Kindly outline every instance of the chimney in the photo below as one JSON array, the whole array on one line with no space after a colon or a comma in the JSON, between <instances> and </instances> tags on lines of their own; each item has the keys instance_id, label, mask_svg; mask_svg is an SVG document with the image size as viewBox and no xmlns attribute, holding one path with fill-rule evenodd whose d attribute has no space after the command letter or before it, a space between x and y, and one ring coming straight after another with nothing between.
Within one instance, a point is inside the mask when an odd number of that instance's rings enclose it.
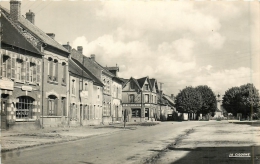
<instances>
[{"instance_id":1,"label":"chimney","mask_svg":"<svg viewBox=\"0 0 260 164\"><path fill-rule=\"evenodd\" d=\"M95 54L91 54L91 58L94 62L95 60Z\"/></svg>"},{"instance_id":2,"label":"chimney","mask_svg":"<svg viewBox=\"0 0 260 164\"><path fill-rule=\"evenodd\" d=\"M172 93L170 98L173 100L174 100L174 93L173 95Z\"/></svg>"},{"instance_id":3,"label":"chimney","mask_svg":"<svg viewBox=\"0 0 260 164\"><path fill-rule=\"evenodd\" d=\"M55 38L55 34L53 33L46 33L47 35L53 39Z\"/></svg>"},{"instance_id":4,"label":"chimney","mask_svg":"<svg viewBox=\"0 0 260 164\"><path fill-rule=\"evenodd\" d=\"M33 24L34 24L34 20L35 14L29 10L30 11L26 13L26 19L28 20Z\"/></svg>"},{"instance_id":5,"label":"chimney","mask_svg":"<svg viewBox=\"0 0 260 164\"><path fill-rule=\"evenodd\" d=\"M83 47L81 46L77 46L77 51L81 53L82 55L83 53Z\"/></svg>"},{"instance_id":6,"label":"chimney","mask_svg":"<svg viewBox=\"0 0 260 164\"><path fill-rule=\"evenodd\" d=\"M12 21L15 21L13 22L17 23L21 15L21 2L16 0L11 0L10 3L10 14Z\"/></svg>"},{"instance_id":7,"label":"chimney","mask_svg":"<svg viewBox=\"0 0 260 164\"><path fill-rule=\"evenodd\" d=\"M70 52L71 50L71 45L70 47L69 42L67 42L67 44L62 46L65 48Z\"/></svg>"}]
</instances>

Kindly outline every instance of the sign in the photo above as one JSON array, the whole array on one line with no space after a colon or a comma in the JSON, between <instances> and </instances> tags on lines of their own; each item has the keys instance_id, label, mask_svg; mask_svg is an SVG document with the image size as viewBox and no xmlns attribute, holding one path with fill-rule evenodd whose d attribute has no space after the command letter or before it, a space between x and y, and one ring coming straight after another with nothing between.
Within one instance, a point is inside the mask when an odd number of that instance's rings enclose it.
<instances>
[{"instance_id":1,"label":"sign","mask_svg":"<svg viewBox=\"0 0 260 164\"><path fill-rule=\"evenodd\" d=\"M14 82L12 80L5 78L4 78L0 80L0 89L13 90L14 88Z\"/></svg>"},{"instance_id":2,"label":"sign","mask_svg":"<svg viewBox=\"0 0 260 164\"><path fill-rule=\"evenodd\" d=\"M22 86L22 90L25 91L32 91L32 87L30 86Z\"/></svg>"},{"instance_id":3,"label":"sign","mask_svg":"<svg viewBox=\"0 0 260 164\"><path fill-rule=\"evenodd\" d=\"M141 104L123 104L123 106L141 106Z\"/></svg>"}]
</instances>

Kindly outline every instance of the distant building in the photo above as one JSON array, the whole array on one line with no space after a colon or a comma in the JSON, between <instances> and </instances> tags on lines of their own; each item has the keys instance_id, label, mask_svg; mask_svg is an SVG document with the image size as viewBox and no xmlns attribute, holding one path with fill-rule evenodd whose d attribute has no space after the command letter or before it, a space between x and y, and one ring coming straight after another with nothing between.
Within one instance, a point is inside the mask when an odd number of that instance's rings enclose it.
<instances>
[{"instance_id":1,"label":"distant building","mask_svg":"<svg viewBox=\"0 0 260 164\"><path fill-rule=\"evenodd\" d=\"M153 86L149 78L150 77L145 77L138 79L132 77L124 83L123 88L123 95L122 99L123 105L123 112L127 112L128 118L127 116L127 121L132 122L154 121L157 116L157 93L158 89L155 84Z\"/></svg>"}]
</instances>

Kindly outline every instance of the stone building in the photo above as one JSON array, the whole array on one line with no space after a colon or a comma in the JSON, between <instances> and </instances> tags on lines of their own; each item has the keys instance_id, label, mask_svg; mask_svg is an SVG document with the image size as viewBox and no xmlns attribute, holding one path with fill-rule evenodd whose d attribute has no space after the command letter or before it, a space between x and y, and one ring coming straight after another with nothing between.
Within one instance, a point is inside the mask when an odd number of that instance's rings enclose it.
<instances>
[{"instance_id":1,"label":"stone building","mask_svg":"<svg viewBox=\"0 0 260 164\"><path fill-rule=\"evenodd\" d=\"M46 126L57 126L61 124L66 124L67 120L67 94L68 60L69 52L55 40L55 34L51 33L47 34L34 25L35 14L30 10L27 14L25 19L21 14L21 1L11 0L10 3L10 11L1 7L1 19L3 19L3 39L7 40L3 42L3 49L6 49L5 54L11 51L17 53L11 55L15 62L11 62L11 70L7 62L7 71L11 71L11 77L13 72L17 75L14 88L19 88L26 93L24 94L20 94L16 92L19 95L13 95L13 99L12 102L16 109L22 109L9 112L13 114L13 120L17 118L33 120L40 118L41 125ZM12 47L12 50L4 47L4 46L8 47L8 45ZM5 62L7 57L3 57L2 62ZM31 53L33 48L35 52ZM14 117L14 113L17 115Z\"/></svg>"}]
</instances>

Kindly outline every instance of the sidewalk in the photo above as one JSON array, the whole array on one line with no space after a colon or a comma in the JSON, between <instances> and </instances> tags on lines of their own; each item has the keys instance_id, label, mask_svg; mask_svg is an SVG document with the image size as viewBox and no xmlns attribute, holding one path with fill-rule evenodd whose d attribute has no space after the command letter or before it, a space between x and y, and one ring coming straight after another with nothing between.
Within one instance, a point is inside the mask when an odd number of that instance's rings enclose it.
<instances>
[{"instance_id":1,"label":"sidewalk","mask_svg":"<svg viewBox=\"0 0 260 164\"><path fill-rule=\"evenodd\" d=\"M1 151L4 152L13 150L43 145L57 143L72 141L90 137L92 136L103 135L107 134L114 133L124 130L124 129L125 128L115 128L115 126L107 125L109 126L94 126L72 127L57 127L34 130L22 131L16 130L2 131L1 134ZM125 130L129 130L129 128L126 128Z\"/></svg>"},{"instance_id":2,"label":"sidewalk","mask_svg":"<svg viewBox=\"0 0 260 164\"><path fill-rule=\"evenodd\" d=\"M56 143L60 143L64 142L73 141L99 135L105 135L113 133L117 133L123 130L135 130L139 126L153 126L159 123L127 123L125 128L123 127L123 123L119 123L121 124L103 125L92 126L72 127L56 127L40 129L29 129L25 131L24 129L20 130L19 129L4 131L1 132L1 152L11 151L17 149L21 149L31 147Z\"/></svg>"}]
</instances>

